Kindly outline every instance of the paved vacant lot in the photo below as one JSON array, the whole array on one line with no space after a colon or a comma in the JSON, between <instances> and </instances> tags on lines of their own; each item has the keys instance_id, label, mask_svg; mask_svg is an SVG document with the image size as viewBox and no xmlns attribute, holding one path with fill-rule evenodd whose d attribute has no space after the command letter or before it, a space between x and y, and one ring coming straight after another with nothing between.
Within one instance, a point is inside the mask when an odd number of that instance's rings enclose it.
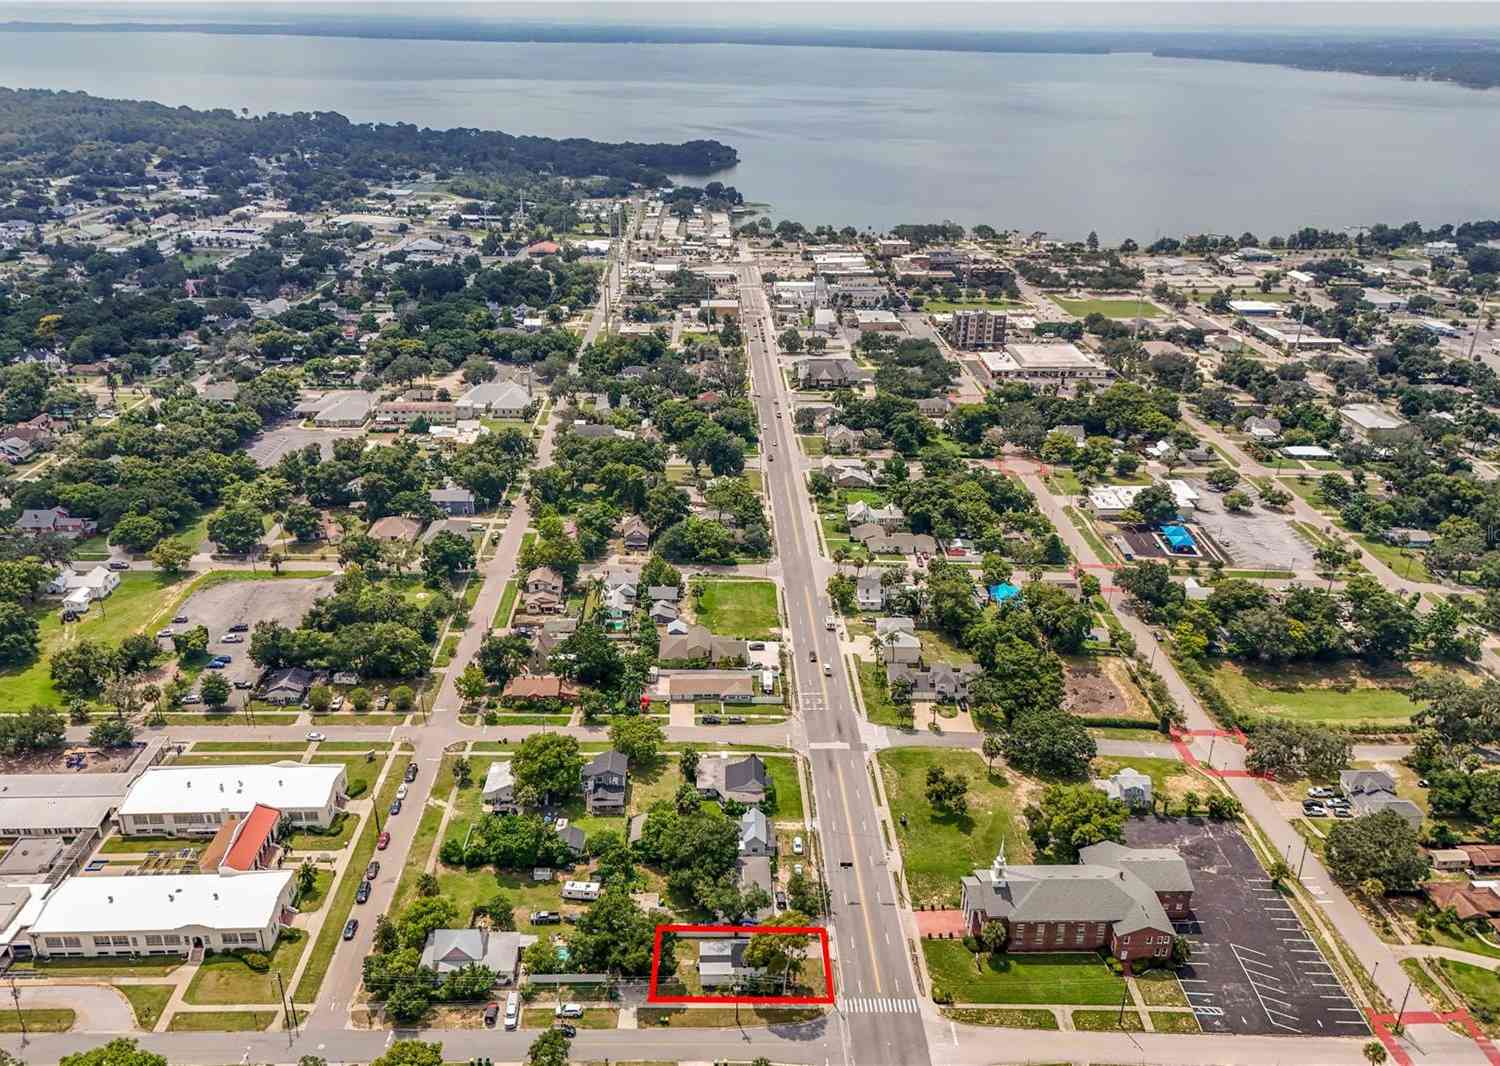
<instances>
[{"instance_id":1,"label":"paved vacant lot","mask_svg":"<svg viewBox=\"0 0 1500 1066\"><path fill-rule=\"evenodd\" d=\"M334 440L340 437L357 436L362 431L355 429L307 429L293 423L264 432L249 445L247 452L260 468L264 469L274 465L285 454L300 450L310 443L319 443L324 460L332 457Z\"/></svg>"},{"instance_id":2,"label":"paved vacant lot","mask_svg":"<svg viewBox=\"0 0 1500 1066\"><path fill-rule=\"evenodd\" d=\"M1174 924L1193 944L1192 962L1178 975L1204 1032L1276 1035L1361 1036L1369 1034L1362 1012L1353 1002L1285 899L1275 890L1249 846L1232 823L1146 817L1130 819L1125 828L1126 842L1133 846L1178 848L1187 862L1194 881L1193 920Z\"/></svg>"},{"instance_id":3,"label":"paved vacant lot","mask_svg":"<svg viewBox=\"0 0 1500 1066\"><path fill-rule=\"evenodd\" d=\"M1229 555L1232 567L1244 569L1287 569L1306 570L1314 568L1313 548L1296 533L1285 517L1258 509L1239 514L1230 514L1223 508L1223 495L1208 489L1202 482L1194 481L1193 486L1200 491L1199 508L1190 516L1192 522L1202 527L1222 550Z\"/></svg>"},{"instance_id":4,"label":"paved vacant lot","mask_svg":"<svg viewBox=\"0 0 1500 1066\"><path fill-rule=\"evenodd\" d=\"M234 660L224 672L228 681L253 681L259 672L248 656L249 632L242 643L225 644L222 639L232 624L241 623L251 627L261 620L273 620L294 628L315 599L332 594L336 578L330 576L316 579L276 579L261 581L232 581L212 586L193 594L180 613L188 616L188 623L173 627L180 629L200 624L209 628L210 654L231 654Z\"/></svg>"}]
</instances>

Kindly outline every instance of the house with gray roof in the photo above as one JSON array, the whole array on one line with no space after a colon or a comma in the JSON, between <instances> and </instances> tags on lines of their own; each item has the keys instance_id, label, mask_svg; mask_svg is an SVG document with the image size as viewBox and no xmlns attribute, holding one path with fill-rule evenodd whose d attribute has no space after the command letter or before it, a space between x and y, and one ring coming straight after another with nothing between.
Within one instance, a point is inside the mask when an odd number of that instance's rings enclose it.
<instances>
[{"instance_id":1,"label":"house with gray roof","mask_svg":"<svg viewBox=\"0 0 1500 1066\"><path fill-rule=\"evenodd\" d=\"M1387 811L1394 812L1414 827L1419 827L1423 819L1421 808L1411 801L1401 798L1397 795L1394 778L1388 773L1378 770L1345 770L1340 773L1340 788L1357 816L1371 815Z\"/></svg>"},{"instance_id":2,"label":"house with gray roof","mask_svg":"<svg viewBox=\"0 0 1500 1066\"><path fill-rule=\"evenodd\" d=\"M677 662L704 661L715 663L744 661L748 659L748 645L746 641L713 635L704 625L692 625L682 634L669 634L661 640L658 651L658 661L666 663Z\"/></svg>"},{"instance_id":3,"label":"house with gray roof","mask_svg":"<svg viewBox=\"0 0 1500 1066\"><path fill-rule=\"evenodd\" d=\"M1130 767L1124 767L1110 778L1093 780L1092 784L1111 798L1123 802L1132 809L1148 809L1152 807L1153 791L1153 784L1150 777Z\"/></svg>"},{"instance_id":4,"label":"house with gray roof","mask_svg":"<svg viewBox=\"0 0 1500 1066\"><path fill-rule=\"evenodd\" d=\"M876 573L866 573L856 577L856 605L862 611L872 611L879 610L884 604L884 588L880 579L880 575Z\"/></svg>"},{"instance_id":5,"label":"house with gray roof","mask_svg":"<svg viewBox=\"0 0 1500 1066\"><path fill-rule=\"evenodd\" d=\"M451 516L472 516L476 509L476 498L470 490L451 485L429 490L429 501Z\"/></svg>"},{"instance_id":6,"label":"house with gray roof","mask_svg":"<svg viewBox=\"0 0 1500 1066\"><path fill-rule=\"evenodd\" d=\"M1094 853L1098 861L1069 866L1006 864L1003 849L991 866L962 879L962 907L969 931L976 935L989 921L1006 921L1008 952L1109 951L1127 965L1134 959L1170 957L1175 928L1160 895L1141 875L1140 869L1174 887L1183 883L1164 869L1172 863L1152 856L1137 860L1112 852ZM1178 889L1172 888L1173 906L1189 906L1177 902ZM1186 866L1178 855L1175 860L1186 878Z\"/></svg>"},{"instance_id":7,"label":"house with gray roof","mask_svg":"<svg viewBox=\"0 0 1500 1066\"><path fill-rule=\"evenodd\" d=\"M586 809L591 814L624 814L628 772L628 757L619 751L609 751L601 753L582 767L581 780Z\"/></svg>"},{"instance_id":8,"label":"house with gray roof","mask_svg":"<svg viewBox=\"0 0 1500 1066\"><path fill-rule=\"evenodd\" d=\"M769 856L775 849L775 837L774 830L765 814L758 808L751 807L744 812L739 821L740 834L739 851L742 856Z\"/></svg>"},{"instance_id":9,"label":"house with gray roof","mask_svg":"<svg viewBox=\"0 0 1500 1066\"><path fill-rule=\"evenodd\" d=\"M911 684L911 698L915 700L933 700L949 702L967 698L967 688L969 681L980 673L979 666L971 663L956 666L940 662L930 664L897 662L887 666L887 678L889 685L904 680Z\"/></svg>"},{"instance_id":10,"label":"house with gray roof","mask_svg":"<svg viewBox=\"0 0 1500 1066\"><path fill-rule=\"evenodd\" d=\"M518 981L521 955L525 947L535 942L536 936L512 932L478 929L437 929L429 934L421 956L422 967L436 972L440 978L471 965L483 965L496 974L496 986L509 987Z\"/></svg>"},{"instance_id":11,"label":"house with gray roof","mask_svg":"<svg viewBox=\"0 0 1500 1066\"><path fill-rule=\"evenodd\" d=\"M757 755L736 759L726 756L712 756L700 758L697 768L695 786L705 799L730 800L749 805L759 804L765 800L770 787L769 771L764 761Z\"/></svg>"}]
</instances>

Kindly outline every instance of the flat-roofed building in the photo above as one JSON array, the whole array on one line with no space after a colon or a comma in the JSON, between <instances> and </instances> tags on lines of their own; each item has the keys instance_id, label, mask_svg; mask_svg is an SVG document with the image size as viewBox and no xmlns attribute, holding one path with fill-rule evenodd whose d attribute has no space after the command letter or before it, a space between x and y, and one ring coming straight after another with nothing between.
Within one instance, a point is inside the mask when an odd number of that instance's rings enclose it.
<instances>
[{"instance_id":1,"label":"flat-roofed building","mask_svg":"<svg viewBox=\"0 0 1500 1066\"><path fill-rule=\"evenodd\" d=\"M1114 379L1114 372L1092 354L1085 352L1070 342L1057 343L1023 343L1007 345L1002 352L983 353L982 362L997 383L1018 382L1042 388L1053 387L1063 390L1070 390L1085 382L1103 384Z\"/></svg>"},{"instance_id":2,"label":"flat-roofed building","mask_svg":"<svg viewBox=\"0 0 1500 1066\"><path fill-rule=\"evenodd\" d=\"M1356 439L1374 443L1388 443L1407 439L1415 433L1415 428L1403 418L1376 404L1368 403L1348 404L1338 410L1340 419Z\"/></svg>"},{"instance_id":3,"label":"flat-roofed building","mask_svg":"<svg viewBox=\"0 0 1500 1066\"><path fill-rule=\"evenodd\" d=\"M1263 316L1274 316L1280 314L1282 307L1279 303L1255 300L1230 300L1228 304L1230 311L1235 314L1248 317Z\"/></svg>"},{"instance_id":4,"label":"flat-roofed building","mask_svg":"<svg viewBox=\"0 0 1500 1066\"><path fill-rule=\"evenodd\" d=\"M178 766L156 767L145 772L131 787L118 809L117 822L124 836L211 836L233 817L244 818L259 804L275 806L294 826L328 828L347 802L346 768L338 764L307 764L285 761L269 764Z\"/></svg>"},{"instance_id":5,"label":"flat-roofed building","mask_svg":"<svg viewBox=\"0 0 1500 1066\"><path fill-rule=\"evenodd\" d=\"M1259 322L1248 324L1256 335L1287 352L1306 350L1332 350L1341 347L1342 342L1339 338L1322 336L1311 331L1288 328L1280 328Z\"/></svg>"},{"instance_id":6,"label":"flat-roofed building","mask_svg":"<svg viewBox=\"0 0 1500 1066\"><path fill-rule=\"evenodd\" d=\"M1004 348L1006 340L1007 319L1004 314L987 310L955 310L952 315L952 343L955 348L966 350L990 350Z\"/></svg>"},{"instance_id":7,"label":"flat-roofed building","mask_svg":"<svg viewBox=\"0 0 1500 1066\"><path fill-rule=\"evenodd\" d=\"M258 870L230 875L75 876L53 889L26 935L36 956L45 958L187 954L195 949L226 951L241 949L270 951L293 916L294 870Z\"/></svg>"}]
</instances>

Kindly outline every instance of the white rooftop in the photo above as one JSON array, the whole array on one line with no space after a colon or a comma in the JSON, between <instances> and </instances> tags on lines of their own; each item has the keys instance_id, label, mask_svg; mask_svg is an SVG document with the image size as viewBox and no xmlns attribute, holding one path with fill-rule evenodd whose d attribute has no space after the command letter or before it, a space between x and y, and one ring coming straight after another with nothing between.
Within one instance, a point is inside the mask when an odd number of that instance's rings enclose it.
<instances>
[{"instance_id":1,"label":"white rooftop","mask_svg":"<svg viewBox=\"0 0 1500 1066\"><path fill-rule=\"evenodd\" d=\"M128 792L119 809L120 815L182 813L217 811L245 812L259 802L280 808L303 809L320 808L332 802L337 784L345 770L341 764L303 764L289 760L270 764L219 765L154 767L145 771Z\"/></svg>"},{"instance_id":2,"label":"white rooftop","mask_svg":"<svg viewBox=\"0 0 1500 1066\"><path fill-rule=\"evenodd\" d=\"M1387 430L1399 428L1407 424L1405 420L1375 404L1358 403L1347 405L1340 409L1340 414L1349 421L1363 429Z\"/></svg>"},{"instance_id":3,"label":"white rooftop","mask_svg":"<svg viewBox=\"0 0 1500 1066\"><path fill-rule=\"evenodd\" d=\"M1282 308L1280 304L1272 302L1253 300L1230 300L1227 305L1233 312L1241 314L1278 314Z\"/></svg>"},{"instance_id":4,"label":"white rooftop","mask_svg":"<svg viewBox=\"0 0 1500 1066\"><path fill-rule=\"evenodd\" d=\"M1026 370L1081 369L1097 368L1102 365L1094 356L1081 350L1071 342L1057 343L1023 343L1007 344L995 361L997 368L1012 368ZM991 352L983 357L988 366L991 362ZM1006 367L1007 360L1011 366Z\"/></svg>"},{"instance_id":5,"label":"white rooftop","mask_svg":"<svg viewBox=\"0 0 1500 1066\"><path fill-rule=\"evenodd\" d=\"M252 929L268 927L276 916L278 902L294 873L293 869L239 873L233 876L198 874L144 876L74 876L52 891L30 931L33 935L150 932L168 931L193 926L233 929Z\"/></svg>"}]
</instances>

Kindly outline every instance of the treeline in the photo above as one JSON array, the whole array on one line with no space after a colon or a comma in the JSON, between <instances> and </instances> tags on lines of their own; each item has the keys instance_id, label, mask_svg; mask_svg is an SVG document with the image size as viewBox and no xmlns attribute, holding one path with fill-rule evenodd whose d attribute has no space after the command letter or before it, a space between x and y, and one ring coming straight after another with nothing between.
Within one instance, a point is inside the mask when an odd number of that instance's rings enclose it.
<instances>
[{"instance_id":1,"label":"treeline","mask_svg":"<svg viewBox=\"0 0 1500 1066\"><path fill-rule=\"evenodd\" d=\"M163 168L202 171L206 186L215 191L235 194L260 175L255 159L280 158L283 166L274 183L296 209L364 194L368 185L424 170L471 171L522 178L541 173L581 178L599 174L652 185L665 184L667 173L719 171L738 162L737 150L716 141L697 140L681 144L604 143L581 138L558 139L461 128L437 131L405 123L355 123L332 111L241 117L226 109L198 110L143 101L109 100L78 92L0 89L1 161L33 167L49 178L71 176L96 188L140 185L154 156L160 154Z\"/></svg>"}]
</instances>

